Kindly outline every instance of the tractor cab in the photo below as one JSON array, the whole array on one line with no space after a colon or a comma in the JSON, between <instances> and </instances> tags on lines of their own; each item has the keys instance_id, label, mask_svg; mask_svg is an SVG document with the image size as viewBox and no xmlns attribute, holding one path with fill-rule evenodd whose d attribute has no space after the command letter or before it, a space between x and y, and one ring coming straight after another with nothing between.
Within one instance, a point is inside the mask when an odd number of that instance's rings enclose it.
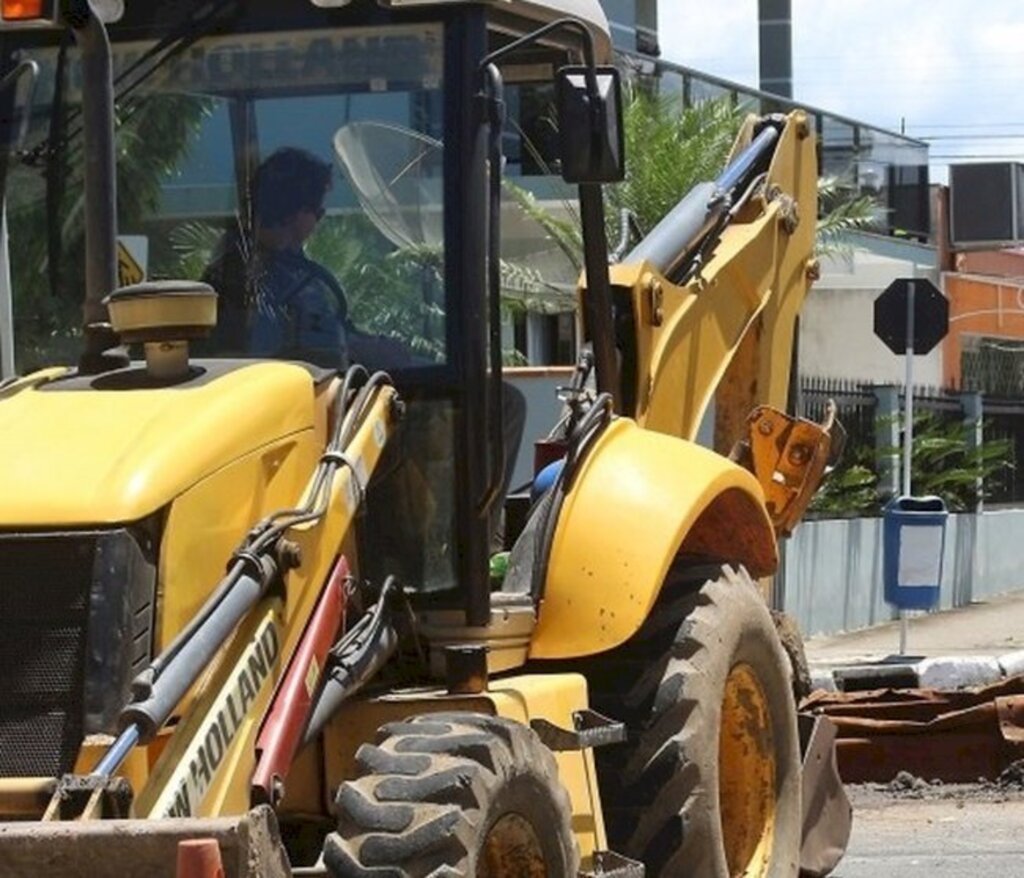
<instances>
[{"instance_id":1,"label":"tractor cab","mask_svg":"<svg viewBox=\"0 0 1024 878\"><path fill-rule=\"evenodd\" d=\"M489 622L488 554L515 444L516 401L500 380L502 344L496 286L488 274L488 237L498 229L488 191L488 133L501 128L500 109L553 100L553 71L581 58L585 42L600 60L610 52L606 21L596 0L412 3L395 0L200 0L182 3L92 4L107 33L113 90L116 208L90 200L83 159L96 114L85 108L99 90L96 40L74 27L72 3L35 27L8 20L0 31L0 70L18 72L1 95L11 132L28 123L3 166L9 289L15 305L19 372L55 362L78 366L52 385L95 373L108 385L140 365L118 356L126 348L137 361L141 342L169 342L158 316L151 332L112 333L106 300L114 288L147 284L135 307L149 308L166 280L208 285L217 295L216 326L190 340L182 390L260 359L304 363L314 382L355 363L390 374L407 405L401 434L369 498L367 576L397 573L408 586L478 627ZM490 95L485 57L566 14L588 25L558 28L493 67L507 87L503 102ZM510 166L530 160L527 146L511 135ZM84 299L86 357L80 357L79 313ZM82 274L80 265L104 261Z\"/></svg>"}]
</instances>

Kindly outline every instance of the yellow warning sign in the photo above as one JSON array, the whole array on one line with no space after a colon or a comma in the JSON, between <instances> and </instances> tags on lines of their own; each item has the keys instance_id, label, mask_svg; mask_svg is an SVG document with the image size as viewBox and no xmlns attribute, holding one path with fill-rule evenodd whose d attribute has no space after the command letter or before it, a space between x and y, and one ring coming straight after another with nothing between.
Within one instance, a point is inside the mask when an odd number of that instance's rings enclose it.
<instances>
[{"instance_id":1,"label":"yellow warning sign","mask_svg":"<svg viewBox=\"0 0 1024 878\"><path fill-rule=\"evenodd\" d=\"M141 283L145 278L145 272L142 266L129 250L125 243L119 240L117 244L117 259L118 283L121 287Z\"/></svg>"}]
</instances>

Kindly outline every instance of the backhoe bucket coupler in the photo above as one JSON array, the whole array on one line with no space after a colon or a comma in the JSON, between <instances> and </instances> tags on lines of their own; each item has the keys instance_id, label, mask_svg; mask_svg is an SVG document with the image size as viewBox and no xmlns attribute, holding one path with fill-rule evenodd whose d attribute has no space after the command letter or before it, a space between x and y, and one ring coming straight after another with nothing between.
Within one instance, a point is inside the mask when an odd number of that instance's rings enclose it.
<instances>
[{"instance_id":1,"label":"backhoe bucket coupler","mask_svg":"<svg viewBox=\"0 0 1024 878\"><path fill-rule=\"evenodd\" d=\"M748 417L749 438L740 444L732 456L753 472L764 490L767 510L777 534L783 536L789 535L801 519L822 480L834 467L841 455L846 437L845 430L835 416L835 404L830 401L824 422L817 424L806 419L793 417L769 406L758 406Z\"/></svg>"}]
</instances>

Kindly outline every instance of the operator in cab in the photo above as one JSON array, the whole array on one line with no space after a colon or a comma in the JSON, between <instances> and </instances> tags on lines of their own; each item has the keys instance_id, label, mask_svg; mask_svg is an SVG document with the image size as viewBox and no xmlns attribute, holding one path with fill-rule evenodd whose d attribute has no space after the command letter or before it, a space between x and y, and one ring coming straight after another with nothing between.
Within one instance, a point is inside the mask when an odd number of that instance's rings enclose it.
<instances>
[{"instance_id":1,"label":"operator in cab","mask_svg":"<svg viewBox=\"0 0 1024 878\"><path fill-rule=\"evenodd\" d=\"M247 356L305 361L327 368L343 369L355 361L370 369L409 366L409 353L403 344L395 339L363 333L350 322L344 289L331 272L306 254L304 246L325 214L325 200L332 186L332 166L306 150L286 146L275 151L259 165L252 183L254 226L251 241L236 228L225 234L202 278L218 292L220 314L213 342L218 351Z\"/></svg>"}]
</instances>

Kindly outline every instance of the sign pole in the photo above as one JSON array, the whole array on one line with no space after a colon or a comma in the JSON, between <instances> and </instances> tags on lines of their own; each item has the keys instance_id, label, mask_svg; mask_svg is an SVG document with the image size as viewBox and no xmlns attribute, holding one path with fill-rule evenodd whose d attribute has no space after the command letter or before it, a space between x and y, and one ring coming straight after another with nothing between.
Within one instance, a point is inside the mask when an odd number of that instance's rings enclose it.
<instances>
[{"instance_id":1,"label":"sign pole","mask_svg":"<svg viewBox=\"0 0 1024 878\"><path fill-rule=\"evenodd\" d=\"M911 279L907 285L907 323L905 395L905 412L902 492L905 497L911 496L912 483L911 474L913 431L913 370L915 329L914 322L914 312L915 284ZM900 609L900 640L899 655L906 655L908 631L908 621L905 609Z\"/></svg>"},{"instance_id":2,"label":"sign pole","mask_svg":"<svg viewBox=\"0 0 1024 878\"><path fill-rule=\"evenodd\" d=\"M911 475L912 443L913 437L913 368L914 346L914 311L915 283L911 280L908 284L907 307L907 337L906 360L905 397L905 434L903 472L903 496L911 496Z\"/></svg>"},{"instance_id":3,"label":"sign pole","mask_svg":"<svg viewBox=\"0 0 1024 878\"><path fill-rule=\"evenodd\" d=\"M939 583L908 582L915 593L915 586L928 586L927 596L905 592L901 583L902 544L899 535L912 526L925 527L924 519L934 514L937 527L941 526L944 540L945 506L939 498L911 499L912 483L912 459L914 428L914 393L913 362L915 354L928 354L947 335L949 326L949 301L927 277L895 278L874 301L874 333L893 354L907 356L904 401L904 440L901 483L902 494L888 503L884 515L885 548L884 557L886 600L900 609L900 654L906 655L908 629L907 608L928 609L938 604ZM941 557L938 558L938 574L941 578Z\"/></svg>"}]
</instances>

